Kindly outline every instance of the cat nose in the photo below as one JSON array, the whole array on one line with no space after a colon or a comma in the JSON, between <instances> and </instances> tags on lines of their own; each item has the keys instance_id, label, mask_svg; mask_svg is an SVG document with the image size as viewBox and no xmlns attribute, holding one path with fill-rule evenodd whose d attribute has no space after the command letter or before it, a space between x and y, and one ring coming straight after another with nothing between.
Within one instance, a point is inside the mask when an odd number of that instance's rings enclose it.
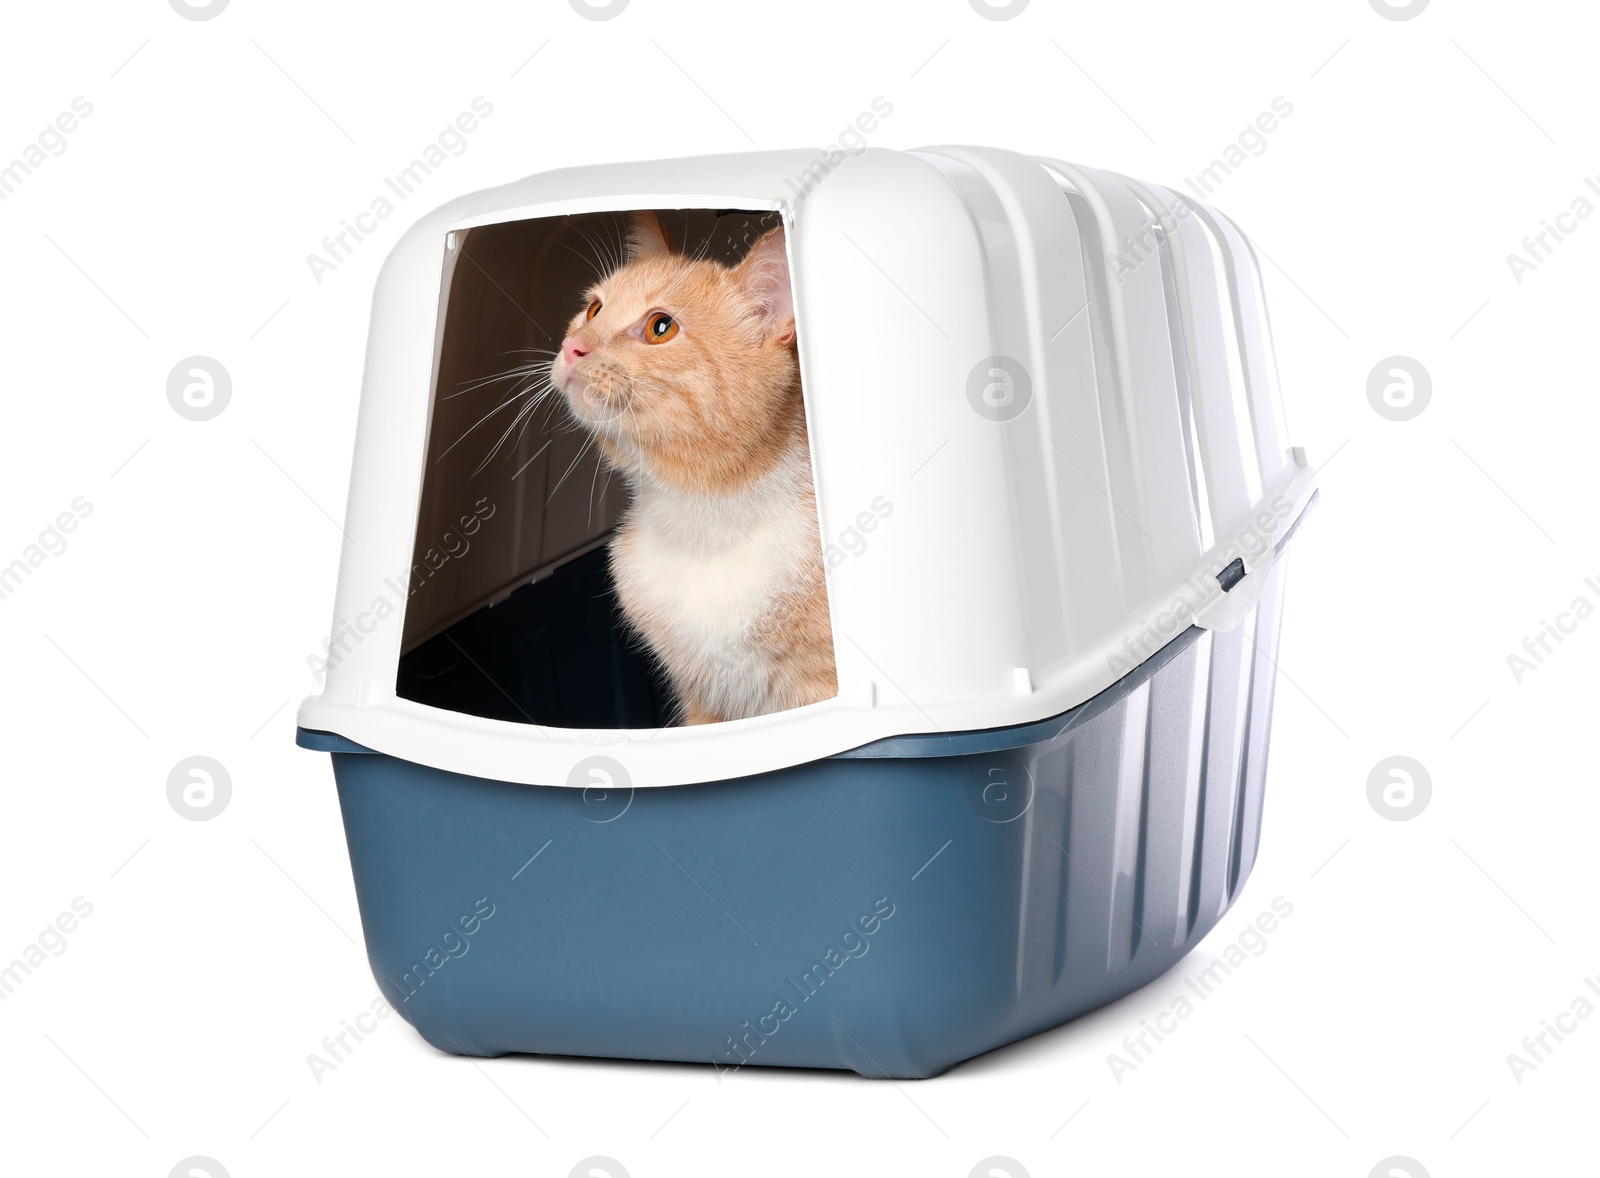
<instances>
[{"instance_id":1,"label":"cat nose","mask_svg":"<svg viewBox=\"0 0 1600 1178\"><path fill-rule=\"evenodd\" d=\"M589 354L590 350L574 337L567 337L562 341L561 354L564 364L570 366L583 357Z\"/></svg>"}]
</instances>

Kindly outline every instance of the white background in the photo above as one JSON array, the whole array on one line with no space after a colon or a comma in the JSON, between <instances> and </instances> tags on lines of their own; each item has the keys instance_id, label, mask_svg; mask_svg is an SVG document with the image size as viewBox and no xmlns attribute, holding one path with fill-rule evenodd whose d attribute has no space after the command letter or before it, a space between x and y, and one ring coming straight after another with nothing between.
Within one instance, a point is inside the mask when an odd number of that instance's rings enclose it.
<instances>
[{"instance_id":1,"label":"white background","mask_svg":"<svg viewBox=\"0 0 1600 1178\"><path fill-rule=\"evenodd\" d=\"M1600 1018L1591 1018L1518 1083L1506 1059L1600 975L1595 908L1595 707L1600 618L1588 619L1518 685L1505 658L1581 594L1600 605L1594 489L1596 216L1517 283L1505 259L1599 176L1591 8L1436 1L1413 20L1385 20L1368 3L1032 4L1013 20L982 20L964 0L767 6L638 0L606 23L580 18L564 0L422 5L235 1L214 20L184 20L164 1L8 5L0 99L0 161L12 158L80 95L94 111L0 206L5 396L0 438L0 565L11 562L80 495L94 510L0 607L7 808L0 834L0 963L20 954L80 895L94 910L0 1005L5 1171L163 1176L190 1154L216 1158L234 1177L391 1172L566 1175L579 1158L605 1154L636 1178L664 1175L967 1174L981 1158L1004 1154L1011 1174L1191 1172L1367 1176L1381 1158L1406 1154L1435 1176L1579 1170L1600 1089ZM1261 856L1244 895L1208 941L1166 978L1094 1015L919 1084L751 1068L719 1084L708 1067L527 1058L477 1063L436 1053L394 1017L318 1084L305 1058L373 999L328 759L293 747L293 714L328 626L372 279L403 225L454 195L568 164L830 143L879 94L894 104L874 144L981 143L1050 154L1181 187L1281 94L1294 112L1211 197L1260 247L1291 429L1322 471L1323 503L1294 544ZM478 95L495 107L459 155L319 285L305 261ZM1177 1033L1118 1082L1106 1059L1277 895L1295 912ZM167 373L193 353L216 357L233 376L233 400L213 421L185 421L166 402ZM1414 357L1432 374L1433 400L1414 421L1386 421L1367 402L1368 371L1394 353ZM167 803L167 772L195 753L226 765L234 795L217 819L187 822ZM1367 801L1368 772L1393 753L1427 766L1433 798L1417 819L1388 821Z\"/></svg>"}]
</instances>

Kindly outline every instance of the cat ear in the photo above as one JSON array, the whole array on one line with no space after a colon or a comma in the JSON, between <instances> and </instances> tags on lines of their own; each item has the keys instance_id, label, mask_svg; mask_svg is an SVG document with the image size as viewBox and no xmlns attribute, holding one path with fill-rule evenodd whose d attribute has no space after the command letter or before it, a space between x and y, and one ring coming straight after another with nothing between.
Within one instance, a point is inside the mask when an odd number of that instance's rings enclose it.
<instances>
[{"instance_id":1,"label":"cat ear","mask_svg":"<svg viewBox=\"0 0 1600 1178\"><path fill-rule=\"evenodd\" d=\"M626 261L632 261L647 257L667 255L672 252L671 242L655 212L646 210L630 213L626 247Z\"/></svg>"},{"instance_id":2,"label":"cat ear","mask_svg":"<svg viewBox=\"0 0 1600 1178\"><path fill-rule=\"evenodd\" d=\"M759 309L766 337L788 342L795 336L795 320L784 229L780 226L762 236L736 268L734 275L744 293Z\"/></svg>"}]
</instances>

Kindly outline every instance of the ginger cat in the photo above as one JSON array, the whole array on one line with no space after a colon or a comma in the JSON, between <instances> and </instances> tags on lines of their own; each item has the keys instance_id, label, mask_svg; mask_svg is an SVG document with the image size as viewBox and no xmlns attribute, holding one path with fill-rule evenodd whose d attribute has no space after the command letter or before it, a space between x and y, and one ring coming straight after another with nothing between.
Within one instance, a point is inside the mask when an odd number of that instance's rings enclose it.
<instances>
[{"instance_id":1,"label":"ginger cat","mask_svg":"<svg viewBox=\"0 0 1600 1178\"><path fill-rule=\"evenodd\" d=\"M795 321L783 229L771 229L734 267L677 254L654 213L633 214L624 262L592 286L551 364L551 379L580 423L593 434L606 461L629 481L634 498L610 545L610 565L625 617L665 668L687 724L736 719L792 708L835 696L837 684L795 338Z\"/></svg>"}]
</instances>

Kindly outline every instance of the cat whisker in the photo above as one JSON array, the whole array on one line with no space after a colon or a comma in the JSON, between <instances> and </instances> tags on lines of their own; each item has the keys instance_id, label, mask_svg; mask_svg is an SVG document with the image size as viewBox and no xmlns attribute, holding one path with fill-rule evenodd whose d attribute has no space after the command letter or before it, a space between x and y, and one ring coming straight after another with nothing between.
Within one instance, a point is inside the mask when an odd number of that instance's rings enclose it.
<instances>
[{"instance_id":1,"label":"cat whisker","mask_svg":"<svg viewBox=\"0 0 1600 1178\"><path fill-rule=\"evenodd\" d=\"M622 214L616 214L603 223L602 231L607 234L606 239L611 248L611 256L614 260L615 268L620 270L626 263L629 250L628 243L629 230L627 217ZM614 242L611 238L614 233Z\"/></svg>"},{"instance_id":2,"label":"cat whisker","mask_svg":"<svg viewBox=\"0 0 1600 1178\"><path fill-rule=\"evenodd\" d=\"M477 379L454 393L448 394L440 399L452 399L495 383L519 378L534 374L542 367L547 367L547 362L537 361L529 364L517 366L500 373Z\"/></svg>"},{"instance_id":3,"label":"cat whisker","mask_svg":"<svg viewBox=\"0 0 1600 1178\"><path fill-rule=\"evenodd\" d=\"M503 447L508 436L521 424L524 433L534 413L557 390L549 374L533 374L533 379L484 415L441 455L441 459L463 441L477 428L497 413L524 398L529 398L514 416L510 424L485 457L468 477L472 477L481 472L484 468Z\"/></svg>"},{"instance_id":4,"label":"cat whisker","mask_svg":"<svg viewBox=\"0 0 1600 1178\"><path fill-rule=\"evenodd\" d=\"M702 261L709 253L711 245L711 239L708 235L700 244L691 258L692 261Z\"/></svg>"},{"instance_id":5,"label":"cat whisker","mask_svg":"<svg viewBox=\"0 0 1600 1178\"><path fill-rule=\"evenodd\" d=\"M597 461L591 480L591 486L588 498L586 518L586 530L592 529L593 513L595 502L595 488L601 469L606 463Z\"/></svg>"},{"instance_id":6,"label":"cat whisker","mask_svg":"<svg viewBox=\"0 0 1600 1178\"><path fill-rule=\"evenodd\" d=\"M498 404L465 431L441 453L436 461L440 461L477 429L496 414L508 407L532 391L535 386L531 385L516 392Z\"/></svg>"},{"instance_id":7,"label":"cat whisker","mask_svg":"<svg viewBox=\"0 0 1600 1178\"><path fill-rule=\"evenodd\" d=\"M600 238L595 233L591 233L588 228L580 224L574 224L573 228L594 250L597 258L604 265L609 267L611 263L609 252Z\"/></svg>"},{"instance_id":8,"label":"cat whisker","mask_svg":"<svg viewBox=\"0 0 1600 1178\"><path fill-rule=\"evenodd\" d=\"M604 273L612 273L621 268L622 262L621 252L613 249L609 240L601 236L603 228L608 222L601 222L596 228L596 233L592 235L581 228L574 226L594 248L604 267Z\"/></svg>"},{"instance_id":9,"label":"cat whisker","mask_svg":"<svg viewBox=\"0 0 1600 1178\"><path fill-rule=\"evenodd\" d=\"M595 437L591 432L566 470L547 496L547 502L554 497L566 480L577 467L589 450L595 444Z\"/></svg>"},{"instance_id":10,"label":"cat whisker","mask_svg":"<svg viewBox=\"0 0 1600 1178\"><path fill-rule=\"evenodd\" d=\"M595 258L587 255L574 248L563 241L556 241L558 245L567 250L591 267L597 279L606 272L601 268L601 263Z\"/></svg>"},{"instance_id":11,"label":"cat whisker","mask_svg":"<svg viewBox=\"0 0 1600 1178\"><path fill-rule=\"evenodd\" d=\"M520 447L522 439L533 419L533 412L545 402L551 394L557 391L551 381L536 394L529 404L528 411L520 416L524 418L522 427L513 444L513 449Z\"/></svg>"},{"instance_id":12,"label":"cat whisker","mask_svg":"<svg viewBox=\"0 0 1600 1178\"><path fill-rule=\"evenodd\" d=\"M493 459L519 424L532 413L539 403L536 397L520 407L509 425L494 445L469 475L469 479L477 476ZM518 398L533 391L533 385L518 394Z\"/></svg>"},{"instance_id":13,"label":"cat whisker","mask_svg":"<svg viewBox=\"0 0 1600 1178\"><path fill-rule=\"evenodd\" d=\"M615 231L616 239L613 250L616 268L620 269L624 265L627 251L626 232L624 220L620 217L614 217L605 223L610 229Z\"/></svg>"}]
</instances>

